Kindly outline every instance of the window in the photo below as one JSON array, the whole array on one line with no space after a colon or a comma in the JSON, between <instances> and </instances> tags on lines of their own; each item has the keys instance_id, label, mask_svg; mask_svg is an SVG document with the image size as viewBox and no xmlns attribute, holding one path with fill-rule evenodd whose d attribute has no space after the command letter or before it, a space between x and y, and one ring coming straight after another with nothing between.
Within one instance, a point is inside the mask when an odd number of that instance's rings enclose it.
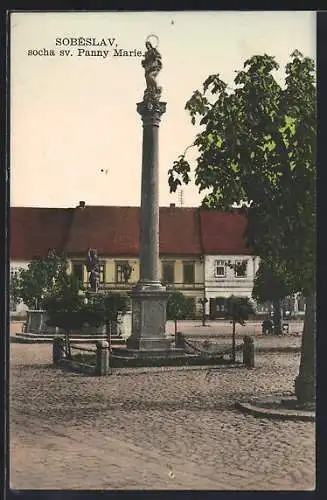
<instances>
[{"instance_id":1,"label":"window","mask_svg":"<svg viewBox=\"0 0 327 500\"><path fill-rule=\"evenodd\" d=\"M124 283L126 282L124 270L124 266L129 263L126 261L119 261L121 262L116 262L115 267L116 284L117 283Z\"/></svg>"},{"instance_id":2,"label":"window","mask_svg":"<svg viewBox=\"0 0 327 500\"><path fill-rule=\"evenodd\" d=\"M82 285L84 282L84 264L80 263L72 263L72 272L73 276L77 278Z\"/></svg>"},{"instance_id":3,"label":"window","mask_svg":"<svg viewBox=\"0 0 327 500\"><path fill-rule=\"evenodd\" d=\"M18 270L16 269L11 269L10 272L10 278L11 280L18 275Z\"/></svg>"},{"instance_id":4,"label":"window","mask_svg":"<svg viewBox=\"0 0 327 500\"><path fill-rule=\"evenodd\" d=\"M305 297L303 295L299 295L298 298L298 311L301 312L305 312L305 308L306 304L305 305L306 300L305 302Z\"/></svg>"},{"instance_id":5,"label":"window","mask_svg":"<svg viewBox=\"0 0 327 500\"><path fill-rule=\"evenodd\" d=\"M247 260L242 260L244 261L236 261L235 264L234 273L235 271L235 277L240 278L246 277L247 273Z\"/></svg>"},{"instance_id":6,"label":"window","mask_svg":"<svg viewBox=\"0 0 327 500\"><path fill-rule=\"evenodd\" d=\"M256 304L256 312L260 314L266 313L270 313L272 309L272 306L270 302L263 302L265 303L260 303Z\"/></svg>"},{"instance_id":7,"label":"window","mask_svg":"<svg viewBox=\"0 0 327 500\"><path fill-rule=\"evenodd\" d=\"M105 264L100 264L99 267L99 272L100 276L99 278L99 282L103 284L104 282L105 284Z\"/></svg>"},{"instance_id":8,"label":"window","mask_svg":"<svg viewBox=\"0 0 327 500\"><path fill-rule=\"evenodd\" d=\"M226 277L226 267L227 263L226 262L222 260L217 260L219 261L215 261L215 276L219 278L223 278Z\"/></svg>"},{"instance_id":9,"label":"window","mask_svg":"<svg viewBox=\"0 0 327 500\"><path fill-rule=\"evenodd\" d=\"M281 302L281 304L284 310L289 311L291 311L293 308L292 297L285 297Z\"/></svg>"},{"instance_id":10,"label":"window","mask_svg":"<svg viewBox=\"0 0 327 500\"><path fill-rule=\"evenodd\" d=\"M217 299L216 304L216 311L217 313L221 313L225 312L225 300Z\"/></svg>"},{"instance_id":11,"label":"window","mask_svg":"<svg viewBox=\"0 0 327 500\"><path fill-rule=\"evenodd\" d=\"M172 261L167 261L162 263L162 278L163 282L168 283L174 283L174 271L175 263Z\"/></svg>"},{"instance_id":12,"label":"window","mask_svg":"<svg viewBox=\"0 0 327 500\"><path fill-rule=\"evenodd\" d=\"M217 317L224 317L226 309L226 299L222 297L217 297L214 299L215 309L214 316Z\"/></svg>"},{"instance_id":13,"label":"window","mask_svg":"<svg viewBox=\"0 0 327 500\"><path fill-rule=\"evenodd\" d=\"M184 262L183 265L183 282L186 284L191 284L195 282L195 267L194 262Z\"/></svg>"},{"instance_id":14,"label":"window","mask_svg":"<svg viewBox=\"0 0 327 500\"><path fill-rule=\"evenodd\" d=\"M84 264L80 263L73 263L72 266L72 272L79 280L83 285L84 282ZM103 284L104 282L105 284L105 264L103 264L105 263L99 264L99 282ZM87 280L89 280L90 273L88 271L87 276Z\"/></svg>"}]
</instances>

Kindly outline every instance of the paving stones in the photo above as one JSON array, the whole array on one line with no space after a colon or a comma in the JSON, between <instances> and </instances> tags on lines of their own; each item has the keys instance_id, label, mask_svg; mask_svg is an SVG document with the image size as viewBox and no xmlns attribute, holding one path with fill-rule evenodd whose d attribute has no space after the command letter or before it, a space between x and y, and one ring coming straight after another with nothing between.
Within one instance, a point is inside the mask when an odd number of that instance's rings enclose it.
<instances>
[{"instance_id":1,"label":"paving stones","mask_svg":"<svg viewBox=\"0 0 327 500\"><path fill-rule=\"evenodd\" d=\"M236 400L246 400L251 396L262 397L270 393L285 395L292 393L294 380L299 367L299 354L258 354L255 369L216 367L208 370L140 369L117 370L112 376L94 378L55 369L48 365L51 355L51 346L14 344L11 348L11 405L10 409L12 462L11 479L13 488L56 488L59 482L61 488L176 489L248 489L310 489L314 487L315 469L315 427L313 422L300 422L269 420L243 414L234 408Z\"/></svg>"}]
</instances>

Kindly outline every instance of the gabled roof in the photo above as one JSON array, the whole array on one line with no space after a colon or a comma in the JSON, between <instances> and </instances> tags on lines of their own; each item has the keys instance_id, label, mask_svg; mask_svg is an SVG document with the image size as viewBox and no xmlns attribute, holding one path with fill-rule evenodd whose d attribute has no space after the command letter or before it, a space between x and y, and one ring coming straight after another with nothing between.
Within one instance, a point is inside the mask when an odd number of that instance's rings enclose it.
<instances>
[{"instance_id":1,"label":"gabled roof","mask_svg":"<svg viewBox=\"0 0 327 500\"><path fill-rule=\"evenodd\" d=\"M10 225L9 229L10 239L10 258L13 260L30 260L35 257L45 256L50 248L54 248L61 253L68 233L71 220L74 209L66 208L11 207L10 212Z\"/></svg>"},{"instance_id":2,"label":"gabled roof","mask_svg":"<svg viewBox=\"0 0 327 500\"><path fill-rule=\"evenodd\" d=\"M201 209L200 212L202 248L204 254L229 254L233 255L252 254L251 249L247 247L244 235L247 225L247 217L243 214L235 210L231 212L222 212L212 209Z\"/></svg>"},{"instance_id":3,"label":"gabled roof","mask_svg":"<svg viewBox=\"0 0 327 500\"><path fill-rule=\"evenodd\" d=\"M69 209L65 208L48 208L10 207L10 259L15 260L30 260L34 257L46 255L49 248L54 248L59 252L64 251L69 255L86 255L88 248L96 248L100 255L123 256L139 256L140 207L98 206L86 206ZM246 216L237 212L224 213L213 210L173 206L175 207L160 207L159 229L160 252L161 256L199 256L203 254L251 254L251 250L247 247L243 236L247 222Z\"/></svg>"}]
</instances>

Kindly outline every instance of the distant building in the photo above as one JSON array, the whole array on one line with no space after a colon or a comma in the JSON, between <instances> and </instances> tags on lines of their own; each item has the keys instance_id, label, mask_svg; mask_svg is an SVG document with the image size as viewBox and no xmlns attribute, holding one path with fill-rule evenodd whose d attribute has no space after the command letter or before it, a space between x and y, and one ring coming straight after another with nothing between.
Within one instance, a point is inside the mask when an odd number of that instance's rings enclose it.
<instances>
[{"instance_id":1,"label":"distant building","mask_svg":"<svg viewBox=\"0 0 327 500\"><path fill-rule=\"evenodd\" d=\"M26 269L33 258L46 256L50 248L55 248L62 252L65 241L74 209L52 208L11 207L10 212L10 277L13 277L16 272L20 269ZM10 301L10 313L18 316L24 314L27 309L26 304L15 304Z\"/></svg>"},{"instance_id":2,"label":"distant building","mask_svg":"<svg viewBox=\"0 0 327 500\"><path fill-rule=\"evenodd\" d=\"M119 291L130 290L137 282L139 278L139 246L140 212L139 207L94 206L76 209L64 250L70 259L72 271L86 283L88 278L85 263L87 248L97 248L100 259L100 289L115 290ZM160 208L160 279L166 284L168 289L181 291L192 301L194 312L197 308L198 299L203 297L204 289L204 281L201 243L199 229L199 217L197 208L178 208L174 206ZM124 280L123 267L127 262L132 268L132 274L127 284Z\"/></svg>"},{"instance_id":3,"label":"distant building","mask_svg":"<svg viewBox=\"0 0 327 500\"><path fill-rule=\"evenodd\" d=\"M246 245L244 237L247 221L245 215L236 211L225 213L214 210L200 210L201 233L204 263L205 289L205 296L208 301L206 305L206 313L211 319L222 317L224 313L226 299L231 295L251 298L255 275L259 265L259 258L253 255L251 250Z\"/></svg>"},{"instance_id":4,"label":"distant building","mask_svg":"<svg viewBox=\"0 0 327 500\"><path fill-rule=\"evenodd\" d=\"M201 314L200 299L207 298L206 314L213 318L222 317L225 299L232 294L251 298L254 278L260 261L245 244L244 233L246 226L246 216L236 209L229 213L199 208L177 207L173 204L168 207L160 207L160 231L159 238L160 278L169 290L181 291L193 304L193 316ZM84 201L74 208L51 208L11 207L10 234L10 270L12 275L20 268L26 268L31 259L47 255L49 249L54 248L58 253L65 252L68 258L70 271L86 285L88 281L86 262L87 253L89 248L97 249L100 262L100 290L130 291L139 278L139 246L140 212L139 207L113 206L87 206ZM26 306L11 304L11 312L15 314L25 313ZM131 266L132 272L128 282L125 282L123 268L127 262ZM244 262L242 272L233 269L234 262Z\"/></svg>"}]
</instances>

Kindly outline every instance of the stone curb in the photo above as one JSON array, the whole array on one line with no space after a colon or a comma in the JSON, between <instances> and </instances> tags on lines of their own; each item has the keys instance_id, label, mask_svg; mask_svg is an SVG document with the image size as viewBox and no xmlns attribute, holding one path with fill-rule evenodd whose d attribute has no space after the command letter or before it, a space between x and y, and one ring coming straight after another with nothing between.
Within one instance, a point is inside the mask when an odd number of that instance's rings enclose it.
<instances>
[{"instance_id":1,"label":"stone curb","mask_svg":"<svg viewBox=\"0 0 327 500\"><path fill-rule=\"evenodd\" d=\"M226 369L236 369L238 368L243 369L245 365L241 364L223 364L219 365L198 365L166 366L138 367L121 367L117 368L113 367L113 375L120 376L131 376L150 373L158 373L168 371L205 371L209 372L213 370Z\"/></svg>"},{"instance_id":2,"label":"stone curb","mask_svg":"<svg viewBox=\"0 0 327 500\"><path fill-rule=\"evenodd\" d=\"M256 404L244 402L236 402L235 405L236 409L243 411L243 412L251 414L256 417L267 418L282 420L290 420L309 421L314 422L316 419L315 412L311 411L306 411L286 409L274 409L264 408L260 406L260 402L258 405Z\"/></svg>"},{"instance_id":3,"label":"stone curb","mask_svg":"<svg viewBox=\"0 0 327 500\"><path fill-rule=\"evenodd\" d=\"M53 342L53 338L46 338L48 337L35 339L30 338L18 337L14 336L10 336L10 342L12 343L29 344L52 344ZM93 344L98 340L104 340L103 338L87 339L83 338L79 338L75 339L76 338L72 339L72 340L74 344ZM121 342L116 342L115 338L115 342L112 342L112 346L116 346L121 347Z\"/></svg>"},{"instance_id":4,"label":"stone curb","mask_svg":"<svg viewBox=\"0 0 327 500\"><path fill-rule=\"evenodd\" d=\"M257 346L259 347L255 347L255 352L258 353L266 353L264 352L273 353L285 352L294 353L300 353L301 351L301 347L299 346Z\"/></svg>"},{"instance_id":5,"label":"stone curb","mask_svg":"<svg viewBox=\"0 0 327 500\"><path fill-rule=\"evenodd\" d=\"M14 336L10 336L10 341L11 343L28 344L39 344L52 343L53 341L53 339L46 339L48 338L42 339L36 339L38 340L32 339L27 339Z\"/></svg>"}]
</instances>

